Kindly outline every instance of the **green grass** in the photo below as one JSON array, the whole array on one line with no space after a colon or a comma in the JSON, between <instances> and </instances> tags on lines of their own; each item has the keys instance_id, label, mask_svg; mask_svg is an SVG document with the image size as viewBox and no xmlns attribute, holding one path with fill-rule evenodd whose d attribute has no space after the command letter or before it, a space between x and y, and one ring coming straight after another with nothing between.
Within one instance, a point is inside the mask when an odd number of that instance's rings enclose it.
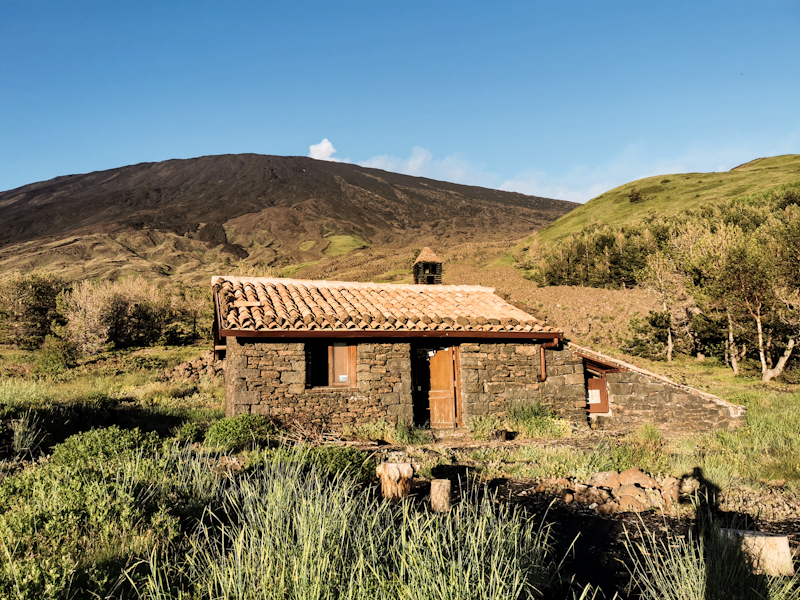
<instances>
[{"instance_id":1,"label":"green grass","mask_svg":"<svg viewBox=\"0 0 800 600\"><path fill-rule=\"evenodd\" d=\"M301 242L299 245L299 249L304 252L308 251L315 246L317 242L313 240L308 240Z\"/></svg>"},{"instance_id":2,"label":"green grass","mask_svg":"<svg viewBox=\"0 0 800 600\"><path fill-rule=\"evenodd\" d=\"M318 260L310 261L284 267L280 270L280 277L292 278L300 271L304 269L315 265L321 262L322 258Z\"/></svg>"},{"instance_id":3,"label":"green grass","mask_svg":"<svg viewBox=\"0 0 800 600\"><path fill-rule=\"evenodd\" d=\"M663 214L672 214L695 208L705 203L721 199L728 199L764 190L783 184L800 181L800 155L784 155L755 161L732 171L716 173L691 173L654 176L622 185L599 196L572 211L538 233L536 238L541 242L551 242L562 238L597 220L610 225L619 225L644 217L651 209ZM630 202L630 193L633 188L640 189L645 201L635 203Z\"/></svg>"},{"instance_id":4,"label":"green grass","mask_svg":"<svg viewBox=\"0 0 800 600\"><path fill-rule=\"evenodd\" d=\"M323 253L330 257L334 257L349 253L353 250L365 246L370 246L371 244L361 237L353 235L332 235L325 238L329 241L329 244Z\"/></svg>"}]
</instances>

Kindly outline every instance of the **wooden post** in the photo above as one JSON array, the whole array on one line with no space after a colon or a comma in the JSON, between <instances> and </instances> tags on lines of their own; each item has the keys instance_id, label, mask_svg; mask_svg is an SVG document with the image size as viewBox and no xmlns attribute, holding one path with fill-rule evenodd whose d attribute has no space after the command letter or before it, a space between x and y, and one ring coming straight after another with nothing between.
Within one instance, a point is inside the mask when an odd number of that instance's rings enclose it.
<instances>
[{"instance_id":1,"label":"wooden post","mask_svg":"<svg viewBox=\"0 0 800 600\"><path fill-rule=\"evenodd\" d=\"M411 463L383 463L376 468L377 476L381 479L382 497L387 500L394 499L401 499L406 497L410 494L411 481L414 471Z\"/></svg>"},{"instance_id":2,"label":"wooden post","mask_svg":"<svg viewBox=\"0 0 800 600\"><path fill-rule=\"evenodd\" d=\"M430 495L431 509L436 512L448 512L451 504L451 481L447 479L435 479L431 481L431 488Z\"/></svg>"}]
</instances>

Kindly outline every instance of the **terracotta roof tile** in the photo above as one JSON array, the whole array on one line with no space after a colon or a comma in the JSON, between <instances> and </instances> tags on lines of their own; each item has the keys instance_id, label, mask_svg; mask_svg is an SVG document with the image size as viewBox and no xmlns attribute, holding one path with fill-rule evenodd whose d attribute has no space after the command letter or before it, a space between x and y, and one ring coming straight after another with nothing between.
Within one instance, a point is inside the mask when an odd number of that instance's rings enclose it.
<instances>
[{"instance_id":1,"label":"terracotta roof tile","mask_svg":"<svg viewBox=\"0 0 800 600\"><path fill-rule=\"evenodd\" d=\"M456 286L364 283L266 278L228 277L212 277L212 283L224 329L244 331L306 331L315 330L432 331L548 332L561 333L558 329L545 326L530 315L504 301L493 293L494 289L477 286Z\"/></svg>"}]
</instances>

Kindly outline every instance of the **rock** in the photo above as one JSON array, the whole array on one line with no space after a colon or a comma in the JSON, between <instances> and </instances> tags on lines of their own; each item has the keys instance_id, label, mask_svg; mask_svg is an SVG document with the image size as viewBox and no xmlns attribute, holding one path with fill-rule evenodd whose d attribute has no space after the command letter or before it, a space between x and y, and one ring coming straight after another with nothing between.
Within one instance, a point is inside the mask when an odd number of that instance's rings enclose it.
<instances>
[{"instance_id":1,"label":"rock","mask_svg":"<svg viewBox=\"0 0 800 600\"><path fill-rule=\"evenodd\" d=\"M574 498L573 494L566 490L561 494L562 501L567 504L569 504L573 502Z\"/></svg>"},{"instance_id":2,"label":"rock","mask_svg":"<svg viewBox=\"0 0 800 600\"><path fill-rule=\"evenodd\" d=\"M543 493L547 491L548 490L548 486L544 483L539 483L535 489L536 494L537 493Z\"/></svg>"},{"instance_id":3,"label":"rock","mask_svg":"<svg viewBox=\"0 0 800 600\"><path fill-rule=\"evenodd\" d=\"M650 489L658 487L657 483L651 476L644 474L639 468L631 468L619 474L620 486L633 485L637 485L645 489Z\"/></svg>"},{"instance_id":4,"label":"rock","mask_svg":"<svg viewBox=\"0 0 800 600\"><path fill-rule=\"evenodd\" d=\"M608 471L604 472L599 472L592 474L588 481L589 485L597 487L614 488L620 485L619 473L615 471Z\"/></svg>"},{"instance_id":5,"label":"rock","mask_svg":"<svg viewBox=\"0 0 800 600\"><path fill-rule=\"evenodd\" d=\"M614 489L612 492L613 496L621 503L621 499L625 497L634 499L643 506L649 505L649 500L646 491L634 485L625 485Z\"/></svg>"},{"instance_id":6,"label":"rock","mask_svg":"<svg viewBox=\"0 0 800 600\"><path fill-rule=\"evenodd\" d=\"M692 494L700 489L700 482L696 478L692 477L686 477L681 480L680 489L680 494Z\"/></svg>"},{"instance_id":7,"label":"rock","mask_svg":"<svg viewBox=\"0 0 800 600\"><path fill-rule=\"evenodd\" d=\"M608 501L611 497L610 492L600 488L592 487L587 490L586 494L587 501L591 503L602 504Z\"/></svg>"},{"instance_id":8,"label":"rock","mask_svg":"<svg viewBox=\"0 0 800 600\"><path fill-rule=\"evenodd\" d=\"M635 498L630 496L625 495L618 498L619 510L623 512L640 512L646 510L645 505Z\"/></svg>"},{"instance_id":9,"label":"rock","mask_svg":"<svg viewBox=\"0 0 800 600\"><path fill-rule=\"evenodd\" d=\"M613 501L598 505L595 509L595 512L602 515L611 515L619 510L619 504Z\"/></svg>"},{"instance_id":10,"label":"rock","mask_svg":"<svg viewBox=\"0 0 800 600\"><path fill-rule=\"evenodd\" d=\"M663 481L661 493L662 499L666 508L670 509L678 504L680 492L680 481L673 477L669 477Z\"/></svg>"}]
</instances>

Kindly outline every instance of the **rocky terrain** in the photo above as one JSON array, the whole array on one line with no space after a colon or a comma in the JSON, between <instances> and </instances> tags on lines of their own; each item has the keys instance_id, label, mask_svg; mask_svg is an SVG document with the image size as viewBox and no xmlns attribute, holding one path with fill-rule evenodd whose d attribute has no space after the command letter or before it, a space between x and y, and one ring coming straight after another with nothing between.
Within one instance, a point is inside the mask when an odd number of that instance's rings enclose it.
<instances>
[{"instance_id":1,"label":"rocky terrain","mask_svg":"<svg viewBox=\"0 0 800 600\"><path fill-rule=\"evenodd\" d=\"M505 241L507 246L574 209L575 203L407 176L353 165L304 158L242 154L138 164L89 174L63 176L0 193L0 270L39 267L53 268L72 278L111 277L137 273L203 282L213 271L227 270L245 258L249 267L265 272L307 265L371 247L406 258L427 244L441 249L465 242Z\"/></svg>"}]
</instances>

